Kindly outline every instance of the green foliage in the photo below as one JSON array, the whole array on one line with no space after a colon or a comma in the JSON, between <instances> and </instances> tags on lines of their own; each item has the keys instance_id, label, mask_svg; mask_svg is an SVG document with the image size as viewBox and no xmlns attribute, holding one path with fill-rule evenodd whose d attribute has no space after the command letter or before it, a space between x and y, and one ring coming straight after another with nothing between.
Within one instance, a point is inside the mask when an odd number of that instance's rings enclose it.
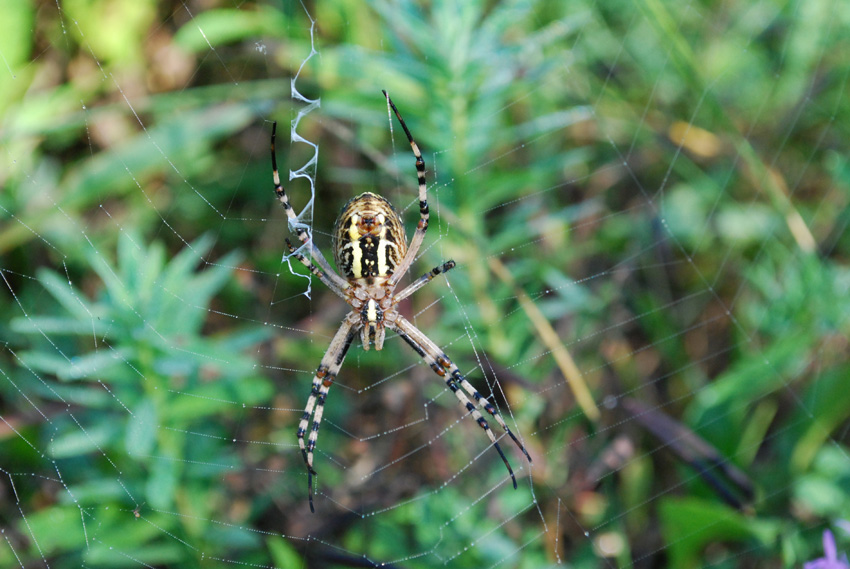
<instances>
[{"instance_id":1,"label":"green foliage","mask_svg":"<svg viewBox=\"0 0 850 569\"><path fill-rule=\"evenodd\" d=\"M229 492L220 477L239 468L242 460L229 442L227 425L244 418L245 409L268 401L272 393L269 382L255 373L253 359L243 352L267 337L262 328L234 329L218 334L203 333L211 302L231 277L238 255L229 254L198 272L195 267L210 253L212 237L201 237L168 260L162 244L147 245L136 235L120 234L116 263L104 258L101 251L91 251L87 261L104 286L94 300L52 270L39 270L38 280L54 302L41 301L43 314L13 319L9 330L29 339L30 349L17 353L21 366L29 372L26 382L40 381L47 390L42 397L66 408L48 419L44 442L50 456L41 457L31 451L19 454L19 460L34 464L47 458L63 473L61 502L27 519L45 555L72 555L90 565L114 566L115 559L102 544L120 543L134 558L153 564L183 560L186 550L171 543L163 532L222 551L257 543L237 528L222 530L199 520L209 519L212 509L226 501ZM156 511L182 511L188 516L182 524L157 516ZM98 536L98 541L84 549L86 531ZM51 386L41 378L53 376L61 382ZM70 524L74 531L55 531Z\"/></svg>"},{"instance_id":2,"label":"green foliage","mask_svg":"<svg viewBox=\"0 0 850 569\"><path fill-rule=\"evenodd\" d=\"M372 561L406 567L544 566L560 561L576 566L796 566L820 552L820 527L847 517L850 474L847 448L850 298L847 133L850 115L847 48L850 5L841 2L684 4L667 2L330 0L314 3L315 37L300 2L254 4L76 0L55 4L0 0L0 50L7 79L0 81L0 249L3 286L0 368L0 473L11 482L0 565L68 567L327 566ZM536 458L532 467L509 455L522 483L515 493L501 480L500 462L471 419L459 420L455 400L397 337L379 355L353 348L324 411L318 515L305 517L306 479L293 437L313 372L344 309L312 279L311 289L281 260L288 223L272 196L268 146L270 121L294 118L288 82L299 71L299 88L322 102L299 126L299 133L321 144L312 221L316 243L328 253L330 228L339 206L358 191L379 191L404 210L410 228L417 217L413 158L379 91L387 88L421 147L428 171L433 225L414 274L452 257L459 267L411 298L410 314L503 411ZM624 396L651 405L746 473L754 497L738 511L708 481L718 464L701 469L674 452L677 436L658 442L636 417L620 415ZM598 422L575 408L575 397L523 299L527 295L577 364L603 415ZM283 181L311 149L278 143ZM308 202L308 184L296 179L287 187L298 211ZM320 55L301 67L314 45ZM629 454L611 452L626 440Z\"/></svg>"},{"instance_id":3,"label":"green foliage","mask_svg":"<svg viewBox=\"0 0 850 569\"><path fill-rule=\"evenodd\" d=\"M775 520L753 520L725 506L710 502L705 502L695 499L665 500L660 504L660 515L665 541L669 546L668 556L670 565L685 569L702 566L701 553L708 544L720 542L754 542L760 545L759 549L767 548L777 540L781 525Z\"/></svg>"}]
</instances>

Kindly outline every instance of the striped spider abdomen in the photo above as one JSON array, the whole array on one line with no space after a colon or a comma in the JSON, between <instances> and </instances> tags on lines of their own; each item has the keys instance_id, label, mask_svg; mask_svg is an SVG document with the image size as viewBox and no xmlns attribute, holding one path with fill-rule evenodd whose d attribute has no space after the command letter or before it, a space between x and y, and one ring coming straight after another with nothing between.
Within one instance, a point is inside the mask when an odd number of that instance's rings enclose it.
<instances>
[{"instance_id":1,"label":"striped spider abdomen","mask_svg":"<svg viewBox=\"0 0 850 569\"><path fill-rule=\"evenodd\" d=\"M398 212L389 201L379 195L367 192L352 199L345 205L336 221L333 232L333 244L335 261L339 270L350 283L358 282L368 285L379 284L391 276L404 257L407 250L407 243L404 228Z\"/></svg>"}]
</instances>

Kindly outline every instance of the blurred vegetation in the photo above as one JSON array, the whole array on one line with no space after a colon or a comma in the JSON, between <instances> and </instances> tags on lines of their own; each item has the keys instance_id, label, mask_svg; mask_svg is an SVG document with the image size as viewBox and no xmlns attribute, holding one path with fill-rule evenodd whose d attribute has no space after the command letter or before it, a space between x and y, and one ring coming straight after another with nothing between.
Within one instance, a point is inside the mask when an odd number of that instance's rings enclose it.
<instances>
[{"instance_id":1,"label":"blurred vegetation","mask_svg":"<svg viewBox=\"0 0 850 569\"><path fill-rule=\"evenodd\" d=\"M317 23L314 38L302 4L114 0L0 1L0 46L5 76L0 83L0 274L3 280L0 367L0 487L3 493L1 567L364 566L540 567L563 561L578 567L795 567L821 554L821 531L850 513L848 357L850 330L850 169L848 165L850 6L837 2L617 2L333 0L306 4ZM536 460L531 470L509 449L522 484L513 492L485 438L408 347L391 339L381 354L354 346L328 402L316 461L321 475L316 516L306 510L306 479L294 434L312 374L346 308L314 280L310 296L283 258L287 222L272 193L268 149L271 120L293 119L304 105L291 99L289 82L310 53L313 39L318 52L301 71L298 89L322 103L300 122L299 134L320 144L313 234L326 252L335 213L356 192L377 190L403 209L411 231L416 219L414 162L397 123L391 127L380 89L388 89L425 153L434 221L414 276L450 257L460 264L447 278L420 291L405 309L509 417ZM311 156L306 144L279 144L279 162L294 171ZM308 204L309 185L299 180L288 186L297 210ZM596 405L581 403L583 385Z\"/></svg>"}]
</instances>

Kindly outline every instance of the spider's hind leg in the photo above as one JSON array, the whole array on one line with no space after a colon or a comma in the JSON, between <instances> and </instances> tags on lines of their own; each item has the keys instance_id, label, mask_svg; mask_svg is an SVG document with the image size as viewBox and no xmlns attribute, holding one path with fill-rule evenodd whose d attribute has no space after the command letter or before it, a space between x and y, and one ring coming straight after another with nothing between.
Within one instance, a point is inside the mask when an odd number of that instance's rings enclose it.
<instances>
[{"instance_id":1,"label":"spider's hind leg","mask_svg":"<svg viewBox=\"0 0 850 569\"><path fill-rule=\"evenodd\" d=\"M318 475L313 467L314 451L316 447L319 429L323 414L324 406L329 390L359 329L359 317L354 313L349 313L334 336L314 376L310 395L298 426L297 435L299 445L308 473L308 498L311 512L315 512L313 501L313 477ZM307 432L311 415L313 420L306 445L304 439Z\"/></svg>"},{"instance_id":2,"label":"spider's hind leg","mask_svg":"<svg viewBox=\"0 0 850 569\"><path fill-rule=\"evenodd\" d=\"M461 373L457 367L451 360L447 358L442 358L441 365L448 369L451 375L475 400L477 404L488 412L500 425L526 457L530 464L532 459L522 443L517 438L507 425L501 415L489 401L481 395Z\"/></svg>"},{"instance_id":3,"label":"spider's hind leg","mask_svg":"<svg viewBox=\"0 0 850 569\"><path fill-rule=\"evenodd\" d=\"M464 391L472 389L478 407L484 409L494 417L531 462L531 458L524 447L507 426L498 411L477 392L460 373L456 366L445 355L439 347L410 322L398 314L394 326L397 332L421 357L427 361L434 372L445 379L447 385L488 436L504 463L510 475L514 488L517 488L517 482L513 471L492 430L476 406L470 400Z\"/></svg>"}]
</instances>

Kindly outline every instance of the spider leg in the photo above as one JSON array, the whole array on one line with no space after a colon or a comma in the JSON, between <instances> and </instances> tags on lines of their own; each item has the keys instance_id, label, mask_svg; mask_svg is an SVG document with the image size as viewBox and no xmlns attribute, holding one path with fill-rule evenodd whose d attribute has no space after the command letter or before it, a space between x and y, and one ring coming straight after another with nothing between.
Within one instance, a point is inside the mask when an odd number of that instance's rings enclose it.
<instances>
[{"instance_id":1,"label":"spider leg","mask_svg":"<svg viewBox=\"0 0 850 569\"><path fill-rule=\"evenodd\" d=\"M483 408L496 419L527 457L531 460L526 450L509 429L493 406L488 402L472 387L442 350L415 326L399 314L393 326L396 331L430 366L435 373L441 377L445 378L446 383L464 407L468 410L479 425L486 433L502 459L510 475L515 489L517 488L517 482L513 471L492 430L478 409L469 399L461 388L465 382L474 393L473 395L479 407Z\"/></svg>"},{"instance_id":2,"label":"spider leg","mask_svg":"<svg viewBox=\"0 0 850 569\"><path fill-rule=\"evenodd\" d=\"M452 260L449 261L435 267L430 271L420 277L394 296L393 301L393 305L408 297L427 284L434 278L440 274L445 273L454 268L457 264Z\"/></svg>"},{"instance_id":3,"label":"spider leg","mask_svg":"<svg viewBox=\"0 0 850 569\"><path fill-rule=\"evenodd\" d=\"M456 365L450 359L447 355L443 354L439 363L448 370L451 375L475 400L478 405L486 410L500 425L526 457L529 463L532 463L532 459L523 445L509 428L501 415L489 401L478 392L475 388L460 372Z\"/></svg>"},{"instance_id":4,"label":"spider leg","mask_svg":"<svg viewBox=\"0 0 850 569\"><path fill-rule=\"evenodd\" d=\"M338 289L345 290L352 286L334 271L319 249L314 244L310 236L304 228L304 226L298 219L286 193L285 189L281 183L276 160L275 143L277 122L275 121L272 128L271 143L271 156L273 171L274 190L278 200L284 208L289 220L290 227L295 230L300 241L307 245L310 254L318 263L330 282L334 283Z\"/></svg>"},{"instance_id":5,"label":"spider leg","mask_svg":"<svg viewBox=\"0 0 850 569\"><path fill-rule=\"evenodd\" d=\"M407 252L402 260L395 269L394 273L387 283L391 290L396 286L399 280L409 269L424 240L429 221L429 207L427 201L427 189L425 173L425 165L420 151L400 113L384 89L383 93L402 126L414 153L418 182L420 217L416 230L412 238Z\"/></svg>"},{"instance_id":6,"label":"spider leg","mask_svg":"<svg viewBox=\"0 0 850 569\"><path fill-rule=\"evenodd\" d=\"M297 251L288 238L286 238L285 241L290 252L294 256L311 271L311 273L317 277L333 292L339 296L344 300L348 301L349 299L345 292L338 287L334 282L330 280L327 274L313 264L309 259L299 252Z\"/></svg>"},{"instance_id":7,"label":"spider leg","mask_svg":"<svg viewBox=\"0 0 850 569\"><path fill-rule=\"evenodd\" d=\"M311 512L315 512L313 501L313 476L318 476L313 467L314 450L316 446L319 428L322 418L325 401L330 388L359 329L359 316L352 312L344 320L332 340L318 367L312 382L312 389L297 429L297 436L300 448L308 474L308 496ZM312 415L313 421L306 445L304 439L308 428L309 420Z\"/></svg>"}]
</instances>

